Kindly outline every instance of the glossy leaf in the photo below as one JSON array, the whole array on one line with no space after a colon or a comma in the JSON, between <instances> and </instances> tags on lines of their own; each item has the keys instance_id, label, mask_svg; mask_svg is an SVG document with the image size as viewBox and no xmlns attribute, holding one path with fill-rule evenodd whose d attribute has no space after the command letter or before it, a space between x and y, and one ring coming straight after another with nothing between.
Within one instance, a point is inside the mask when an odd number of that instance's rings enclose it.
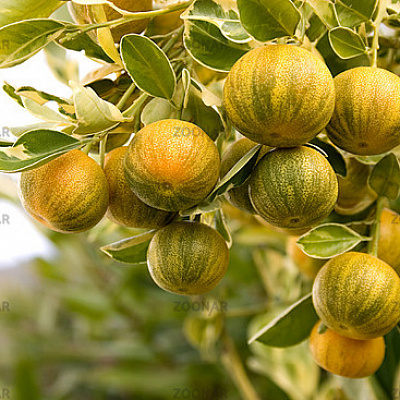
<instances>
[{"instance_id":1,"label":"glossy leaf","mask_svg":"<svg viewBox=\"0 0 400 400\"><path fill-rule=\"evenodd\" d=\"M289 36L293 36L299 23L301 18L301 14L292 1L288 0L237 0L241 21L245 29L257 40L264 42L277 38Z\"/></svg>"},{"instance_id":2,"label":"glossy leaf","mask_svg":"<svg viewBox=\"0 0 400 400\"><path fill-rule=\"evenodd\" d=\"M0 5L1 12L0 13L0 27L16 22L27 19L38 18L47 18L57 9L65 3L64 1L54 0L1 0Z\"/></svg>"},{"instance_id":3,"label":"glossy leaf","mask_svg":"<svg viewBox=\"0 0 400 400\"><path fill-rule=\"evenodd\" d=\"M65 28L63 24L57 21L48 19L34 19L14 23L0 28L0 68L9 68L25 61L45 47L49 43L61 35Z\"/></svg>"},{"instance_id":4,"label":"glossy leaf","mask_svg":"<svg viewBox=\"0 0 400 400\"><path fill-rule=\"evenodd\" d=\"M171 64L165 53L151 40L144 36L132 34L123 37L121 44L121 55L125 68L137 86L143 91L153 96L167 99L171 99L175 90L176 78Z\"/></svg>"},{"instance_id":5,"label":"glossy leaf","mask_svg":"<svg viewBox=\"0 0 400 400\"><path fill-rule=\"evenodd\" d=\"M343 177L347 176L347 169L345 161L341 153L333 145L324 142L317 138L315 138L309 142L314 145L323 150L326 155L329 162L333 168L335 172Z\"/></svg>"},{"instance_id":6,"label":"glossy leaf","mask_svg":"<svg viewBox=\"0 0 400 400\"><path fill-rule=\"evenodd\" d=\"M98 97L94 90L88 87L84 87L80 85L73 85L73 96L77 119L78 119L78 126L73 133L84 134L96 133L108 130L117 125L121 122L126 121L119 109L113 104Z\"/></svg>"},{"instance_id":7,"label":"glossy leaf","mask_svg":"<svg viewBox=\"0 0 400 400\"><path fill-rule=\"evenodd\" d=\"M377 6L378 2L378 0L339 0L338 3L358 14L363 16L365 19L367 21L371 19Z\"/></svg>"},{"instance_id":8,"label":"glossy leaf","mask_svg":"<svg viewBox=\"0 0 400 400\"><path fill-rule=\"evenodd\" d=\"M327 28L331 29L338 26L339 24L333 3L329 1L311 0L307 0L308 4L310 5L314 12Z\"/></svg>"},{"instance_id":9,"label":"glossy leaf","mask_svg":"<svg viewBox=\"0 0 400 400\"><path fill-rule=\"evenodd\" d=\"M193 58L201 64L218 71L227 72L231 69L234 63L247 52L251 48L246 44L235 43L229 40L223 35L218 27L206 21L186 21L185 25L184 44L186 48Z\"/></svg>"},{"instance_id":10,"label":"glossy leaf","mask_svg":"<svg viewBox=\"0 0 400 400\"><path fill-rule=\"evenodd\" d=\"M243 156L231 169L220 181L211 193L207 196L206 200L210 203L215 200L216 197L243 183L248 177L252 171L257 161L258 156L261 149L262 145L256 145Z\"/></svg>"},{"instance_id":11,"label":"glossy leaf","mask_svg":"<svg viewBox=\"0 0 400 400\"><path fill-rule=\"evenodd\" d=\"M400 168L398 160L394 154L389 154L379 161L373 169L369 178L369 184L372 189L380 196L384 196L392 200L396 199L399 195L400 189Z\"/></svg>"},{"instance_id":12,"label":"glossy leaf","mask_svg":"<svg viewBox=\"0 0 400 400\"><path fill-rule=\"evenodd\" d=\"M329 40L332 47L334 51L340 58L344 59L348 59L356 57L365 54L366 50L366 46L359 34L348 28L344 27L337 27L329 31Z\"/></svg>"},{"instance_id":13,"label":"glossy leaf","mask_svg":"<svg viewBox=\"0 0 400 400\"><path fill-rule=\"evenodd\" d=\"M311 230L300 237L297 242L303 252L310 256L315 258L326 259L342 254L352 249L363 241L369 240L369 238L359 235L358 233L343 225L335 223L328 223L319 226Z\"/></svg>"},{"instance_id":14,"label":"glossy leaf","mask_svg":"<svg viewBox=\"0 0 400 400\"><path fill-rule=\"evenodd\" d=\"M327 28L318 16L314 14L309 20L309 26L306 31L307 37L311 40L309 41L313 42L317 40L323 36L326 32Z\"/></svg>"},{"instance_id":15,"label":"glossy leaf","mask_svg":"<svg viewBox=\"0 0 400 400\"><path fill-rule=\"evenodd\" d=\"M232 246L233 242L232 237L229 230L223 211L220 209L216 211L214 221L215 219L215 228L221 235L225 240L226 241L229 248Z\"/></svg>"},{"instance_id":16,"label":"glossy leaf","mask_svg":"<svg viewBox=\"0 0 400 400\"><path fill-rule=\"evenodd\" d=\"M40 166L62 154L73 149L79 148L83 146L84 142L78 140L70 136L57 131L45 130L30 131L19 137L12 147L9 147L0 149L0 172L19 172Z\"/></svg>"},{"instance_id":17,"label":"glossy leaf","mask_svg":"<svg viewBox=\"0 0 400 400\"><path fill-rule=\"evenodd\" d=\"M295 345L307 339L310 334L313 327L319 318L315 311L312 300L312 295L310 293L295 303L287 309L280 315L260 330L249 340L249 344L255 341L261 342L269 346L278 347L287 347Z\"/></svg>"},{"instance_id":18,"label":"glossy leaf","mask_svg":"<svg viewBox=\"0 0 400 400\"><path fill-rule=\"evenodd\" d=\"M156 232L156 230L151 230L135 236L112 244L101 247L101 250L106 254L116 260L120 262L131 264L146 264L147 251L150 241Z\"/></svg>"},{"instance_id":19,"label":"glossy leaf","mask_svg":"<svg viewBox=\"0 0 400 400\"><path fill-rule=\"evenodd\" d=\"M0 147L9 147L13 145L13 142L7 141L0 139Z\"/></svg>"},{"instance_id":20,"label":"glossy leaf","mask_svg":"<svg viewBox=\"0 0 400 400\"><path fill-rule=\"evenodd\" d=\"M182 16L183 19L194 21L196 20L209 22L217 26L225 37L235 42L245 42L250 40L251 38L241 24L238 13L232 9L225 9L219 4L213 0L196 0L193 4Z\"/></svg>"},{"instance_id":21,"label":"glossy leaf","mask_svg":"<svg viewBox=\"0 0 400 400\"><path fill-rule=\"evenodd\" d=\"M34 116L47 122L59 123L65 125L69 125L73 122L71 121L52 109L45 105L46 104L40 105L35 101L29 98L22 97L22 101L25 108Z\"/></svg>"}]
</instances>

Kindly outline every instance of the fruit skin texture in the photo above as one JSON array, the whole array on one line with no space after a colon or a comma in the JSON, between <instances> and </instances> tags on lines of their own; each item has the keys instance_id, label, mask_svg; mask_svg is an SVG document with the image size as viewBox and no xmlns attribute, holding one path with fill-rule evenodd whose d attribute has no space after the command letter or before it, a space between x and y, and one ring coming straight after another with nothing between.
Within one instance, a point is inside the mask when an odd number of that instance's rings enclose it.
<instances>
[{"instance_id":1,"label":"fruit skin texture","mask_svg":"<svg viewBox=\"0 0 400 400\"><path fill-rule=\"evenodd\" d=\"M310 350L315 362L324 369L334 374L350 378L363 378L374 374L383 362L385 354L385 342L383 337L367 340L357 340L345 337L328 328L319 334L318 330L322 322L318 321L311 332L310 341Z\"/></svg>"},{"instance_id":2,"label":"fruit skin texture","mask_svg":"<svg viewBox=\"0 0 400 400\"><path fill-rule=\"evenodd\" d=\"M80 5L69 1L68 5L70 12L73 18L77 23L82 24L101 22L97 20L96 11L95 7L88 5ZM147 26L149 22L149 18L141 20L133 21L111 28L111 32L115 43L119 43L122 37L127 34L136 33L141 33ZM152 10L152 0L112 0L112 3L124 10L132 12L140 12ZM108 5L104 4L104 10L108 22L122 17L122 15Z\"/></svg>"},{"instance_id":3,"label":"fruit skin texture","mask_svg":"<svg viewBox=\"0 0 400 400\"><path fill-rule=\"evenodd\" d=\"M234 165L249 151L258 144L246 138L241 138L229 146L225 151L222 157L221 162L220 175L222 179ZM241 210L254 215L256 213L250 200L248 191L249 191L248 183L246 181L238 187L232 189L225 195L230 203ZM267 146L263 146L260 151L258 158L259 161L271 148Z\"/></svg>"},{"instance_id":4,"label":"fruit skin texture","mask_svg":"<svg viewBox=\"0 0 400 400\"><path fill-rule=\"evenodd\" d=\"M320 318L327 326L343 336L355 339L372 339L386 334L400 321L400 279L392 267L372 255L355 252L349 252L333 258L326 263L318 273L313 286L313 301L316 311Z\"/></svg>"},{"instance_id":5,"label":"fruit skin texture","mask_svg":"<svg viewBox=\"0 0 400 400\"><path fill-rule=\"evenodd\" d=\"M253 141L275 147L292 147L304 144L313 138L326 127L334 110L335 95L333 79L326 65L309 51L292 45L267 45L252 50L247 53L235 63L228 75L224 88L223 99L225 108L228 116L233 125L244 135Z\"/></svg>"},{"instance_id":6,"label":"fruit skin texture","mask_svg":"<svg viewBox=\"0 0 400 400\"><path fill-rule=\"evenodd\" d=\"M400 245L399 247L400 239L400 215L389 209L384 209L382 212L380 222L380 235L378 243L378 257L394 268L398 275L400 275Z\"/></svg>"},{"instance_id":7,"label":"fruit skin texture","mask_svg":"<svg viewBox=\"0 0 400 400\"><path fill-rule=\"evenodd\" d=\"M120 147L113 150L106 155L104 171L109 184L110 196L109 206L107 212L107 217L112 221L120 225L127 227L152 229L161 227L167 224L174 216L174 214L161 210L156 209L145 204L134 194L126 180L124 172L123 163L124 157L128 147Z\"/></svg>"},{"instance_id":8,"label":"fruit skin texture","mask_svg":"<svg viewBox=\"0 0 400 400\"><path fill-rule=\"evenodd\" d=\"M272 225L281 228L297 230L310 227L327 217L332 210L337 199L338 189L337 179L334 171L325 157L314 149L304 146L287 149L276 149L266 154L259 162L251 174L249 180L249 193L254 208L259 215Z\"/></svg>"},{"instance_id":9,"label":"fruit skin texture","mask_svg":"<svg viewBox=\"0 0 400 400\"><path fill-rule=\"evenodd\" d=\"M197 204L209 194L218 181L220 165L220 159L217 147L207 134L194 124L184 121L169 119L152 123L140 130L134 137L130 143L126 154L124 163L126 178L135 194L143 201L150 206L167 211L177 211L189 208Z\"/></svg>"},{"instance_id":10,"label":"fruit skin texture","mask_svg":"<svg viewBox=\"0 0 400 400\"><path fill-rule=\"evenodd\" d=\"M368 179L371 171L371 167L360 162L354 158L346 159L347 169L347 174L345 178L338 175L339 192L337 202L335 206L335 211L340 214L345 215L355 214L362 211L373 203L377 196L375 192L368 186Z\"/></svg>"},{"instance_id":11,"label":"fruit skin texture","mask_svg":"<svg viewBox=\"0 0 400 400\"><path fill-rule=\"evenodd\" d=\"M219 233L210 227L201 223L188 221L178 221L170 224L158 231L152 239L149 246L147 256L147 262L150 274L156 284L164 290L177 294L188 295L201 294L209 291L215 287L225 275L229 262L229 252L226 242Z\"/></svg>"},{"instance_id":12,"label":"fruit skin texture","mask_svg":"<svg viewBox=\"0 0 400 400\"><path fill-rule=\"evenodd\" d=\"M64 233L81 232L92 228L101 220L107 209L109 201L109 193L108 182L102 169L96 162L80 150L72 150L35 169L21 173L20 190L22 203L29 214L37 220L52 230Z\"/></svg>"},{"instance_id":13,"label":"fruit skin texture","mask_svg":"<svg viewBox=\"0 0 400 400\"><path fill-rule=\"evenodd\" d=\"M370 67L358 67L342 72L334 78L336 93L335 111L327 128L328 136L332 142L344 150L357 155L378 155L389 151L400 144L400 78L392 72L383 69Z\"/></svg>"},{"instance_id":14,"label":"fruit skin texture","mask_svg":"<svg viewBox=\"0 0 400 400\"><path fill-rule=\"evenodd\" d=\"M321 268L326 262L326 260L318 259L309 256L302 251L296 243L299 237L297 236L289 236L287 244L287 252L290 257L300 272L304 275L310 279L315 279L318 272Z\"/></svg>"}]
</instances>

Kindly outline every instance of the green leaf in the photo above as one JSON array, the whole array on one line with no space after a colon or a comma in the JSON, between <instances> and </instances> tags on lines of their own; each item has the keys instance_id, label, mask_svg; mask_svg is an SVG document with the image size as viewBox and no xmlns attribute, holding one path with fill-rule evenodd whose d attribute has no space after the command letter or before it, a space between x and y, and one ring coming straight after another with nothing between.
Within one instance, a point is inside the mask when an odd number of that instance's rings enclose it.
<instances>
[{"instance_id":1,"label":"green leaf","mask_svg":"<svg viewBox=\"0 0 400 400\"><path fill-rule=\"evenodd\" d=\"M325 34L327 29L323 22L321 20L315 13L309 20L309 26L306 31L306 34L312 43L313 42L319 39Z\"/></svg>"},{"instance_id":2,"label":"green leaf","mask_svg":"<svg viewBox=\"0 0 400 400\"><path fill-rule=\"evenodd\" d=\"M337 3L347 8L353 12L358 14L364 17L366 21L370 20L372 18L377 6L378 2L378 0L338 0Z\"/></svg>"},{"instance_id":3,"label":"green leaf","mask_svg":"<svg viewBox=\"0 0 400 400\"><path fill-rule=\"evenodd\" d=\"M19 64L25 61L41 50L49 43L61 35L65 28L63 24L57 21L48 19L32 19L11 24L0 28L0 68L8 68Z\"/></svg>"},{"instance_id":4,"label":"green leaf","mask_svg":"<svg viewBox=\"0 0 400 400\"><path fill-rule=\"evenodd\" d=\"M213 0L196 0L193 4L180 18L192 21L205 21L216 25L224 36L232 41L240 43L249 41L251 38L241 24L239 16L235 10L231 9L224 10L224 8Z\"/></svg>"},{"instance_id":5,"label":"green leaf","mask_svg":"<svg viewBox=\"0 0 400 400\"><path fill-rule=\"evenodd\" d=\"M121 55L125 68L137 86L143 91L153 96L167 99L171 99L175 90L176 80L175 74L171 64L167 56L153 41L146 37L134 34L123 36L121 43Z\"/></svg>"},{"instance_id":6,"label":"green leaf","mask_svg":"<svg viewBox=\"0 0 400 400\"><path fill-rule=\"evenodd\" d=\"M7 141L5 141L0 139L0 147L9 147L13 145L13 142Z\"/></svg>"},{"instance_id":7,"label":"green leaf","mask_svg":"<svg viewBox=\"0 0 400 400\"><path fill-rule=\"evenodd\" d=\"M297 27L301 19L301 13L290 0L237 0L241 21L245 29L257 40L264 42L277 38L289 36L294 36Z\"/></svg>"},{"instance_id":8,"label":"green leaf","mask_svg":"<svg viewBox=\"0 0 400 400\"><path fill-rule=\"evenodd\" d=\"M392 200L396 199L399 195L400 189L400 169L399 162L397 158L394 154L390 153L381 160L376 165L372 171L369 180L369 184L372 189L380 196L384 196Z\"/></svg>"},{"instance_id":9,"label":"green leaf","mask_svg":"<svg viewBox=\"0 0 400 400\"><path fill-rule=\"evenodd\" d=\"M248 177L252 171L257 161L258 156L261 149L262 145L256 145L243 156L231 169L221 180L214 189L207 197L205 200L210 203L214 201L216 197L243 183Z\"/></svg>"},{"instance_id":10,"label":"green leaf","mask_svg":"<svg viewBox=\"0 0 400 400\"><path fill-rule=\"evenodd\" d=\"M40 105L35 101L29 98L24 98L23 96L22 100L24 107L34 116L47 122L59 123L65 125L69 125L73 123L71 120L67 119L57 112L50 108L45 105Z\"/></svg>"},{"instance_id":11,"label":"green leaf","mask_svg":"<svg viewBox=\"0 0 400 400\"><path fill-rule=\"evenodd\" d=\"M235 43L229 40L223 35L218 27L206 21L185 21L184 45L192 57L201 64L212 69L223 72L229 72L235 62L247 52L251 48L246 44Z\"/></svg>"},{"instance_id":12,"label":"green leaf","mask_svg":"<svg viewBox=\"0 0 400 400\"><path fill-rule=\"evenodd\" d=\"M86 134L102 132L111 129L120 123L126 120L119 109L111 103L100 98L93 89L76 84L73 84L73 96L77 119L78 126L73 132L77 134Z\"/></svg>"},{"instance_id":13,"label":"green leaf","mask_svg":"<svg viewBox=\"0 0 400 400\"><path fill-rule=\"evenodd\" d=\"M215 219L215 228L221 235L225 240L226 241L229 248L232 246L233 242L229 229L227 225L225 217L222 210L218 209L215 214L214 221Z\"/></svg>"},{"instance_id":14,"label":"green leaf","mask_svg":"<svg viewBox=\"0 0 400 400\"><path fill-rule=\"evenodd\" d=\"M61 155L73 149L82 147L85 143L70 136L57 131L45 130L29 131L18 138L12 147L4 148L0 149L0 172L19 172L37 167L44 164Z\"/></svg>"},{"instance_id":15,"label":"green leaf","mask_svg":"<svg viewBox=\"0 0 400 400\"><path fill-rule=\"evenodd\" d=\"M20 136L25 133L34 130L40 130L44 129L51 130L56 130L56 129L59 125L58 123L50 122L41 122L37 123L31 124L21 126L9 127L10 132L15 136L19 137Z\"/></svg>"},{"instance_id":16,"label":"green leaf","mask_svg":"<svg viewBox=\"0 0 400 400\"><path fill-rule=\"evenodd\" d=\"M36 18L47 18L57 9L65 3L64 1L54 0L0 0L0 27L22 20Z\"/></svg>"},{"instance_id":17,"label":"green leaf","mask_svg":"<svg viewBox=\"0 0 400 400\"><path fill-rule=\"evenodd\" d=\"M261 342L269 346L278 347L287 347L295 345L307 339L310 334L312 329L319 318L315 311L312 300L312 296L311 293L302 298L287 309L280 315L255 334L248 342L250 344L255 341Z\"/></svg>"},{"instance_id":18,"label":"green leaf","mask_svg":"<svg viewBox=\"0 0 400 400\"><path fill-rule=\"evenodd\" d=\"M120 262L131 264L146 264L147 251L150 241L156 232L156 230L151 230L135 236L109 245L104 246L100 248L104 253L116 260Z\"/></svg>"},{"instance_id":19,"label":"green leaf","mask_svg":"<svg viewBox=\"0 0 400 400\"><path fill-rule=\"evenodd\" d=\"M313 0L308 0L307 2L311 7L316 15L328 29L331 29L338 26L339 24L333 3L329 1Z\"/></svg>"},{"instance_id":20,"label":"green leaf","mask_svg":"<svg viewBox=\"0 0 400 400\"><path fill-rule=\"evenodd\" d=\"M4 92L19 104L20 106L24 107L21 97L22 96L20 96L16 94L16 89L11 85L5 82L4 83L3 88Z\"/></svg>"},{"instance_id":21,"label":"green leaf","mask_svg":"<svg viewBox=\"0 0 400 400\"><path fill-rule=\"evenodd\" d=\"M347 169L345 161L341 153L333 145L324 142L317 138L315 138L309 142L314 145L323 150L327 156L327 160L329 161L335 172L345 178L347 174Z\"/></svg>"},{"instance_id":22,"label":"green leaf","mask_svg":"<svg viewBox=\"0 0 400 400\"><path fill-rule=\"evenodd\" d=\"M298 239L297 243L304 253L314 258L327 259L344 253L352 249L362 241L370 240L369 238L361 236L358 233L343 225L335 223L326 223L328 224L323 224L311 230L303 235Z\"/></svg>"},{"instance_id":23,"label":"green leaf","mask_svg":"<svg viewBox=\"0 0 400 400\"><path fill-rule=\"evenodd\" d=\"M88 34L83 34L71 36L71 33L66 33L57 38L56 43L63 48L79 52L83 50L87 57L96 59L104 61L108 63L115 63L104 51L99 45L90 38ZM73 24L68 24L69 28Z\"/></svg>"},{"instance_id":24,"label":"green leaf","mask_svg":"<svg viewBox=\"0 0 400 400\"><path fill-rule=\"evenodd\" d=\"M348 59L356 57L365 54L366 50L366 46L359 34L348 28L344 27L337 27L330 30L328 34L330 43L334 51L340 58L344 59Z\"/></svg>"},{"instance_id":25,"label":"green leaf","mask_svg":"<svg viewBox=\"0 0 400 400\"><path fill-rule=\"evenodd\" d=\"M400 333L398 328L394 328L389 334L385 336L386 349L385 353L385 357L383 362L381 366L376 373L375 376L378 381L385 392L389 398L397 398L400 394L397 379L398 366L400 365Z\"/></svg>"}]
</instances>

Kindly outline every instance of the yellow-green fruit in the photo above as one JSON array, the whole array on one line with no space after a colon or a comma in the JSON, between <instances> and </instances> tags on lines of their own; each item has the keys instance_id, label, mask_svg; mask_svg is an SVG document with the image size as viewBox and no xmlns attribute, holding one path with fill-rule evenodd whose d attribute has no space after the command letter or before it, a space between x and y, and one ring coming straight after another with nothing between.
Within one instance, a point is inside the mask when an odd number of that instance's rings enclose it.
<instances>
[{"instance_id":1,"label":"yellow-green fruit","mask_svg":"<svg viewBox=\"0 0 400 400\"><path fill-rule=\"evenodd\" d=\"M235 63L228 75L224 88L223 101L228 116L233 125L244 135L253 141L275 147L291 147L305 144L323 130L328 123L333 112L335 99L333 78L324 62L305 49L290 45L267 45L252 50L247 53Z\"/></svg>"},{"instance_id":2,"label":"yellow-green fruit","mask_svg":"<svg viewBox=\"0 0 400 400\"><path fill-rule=\"evenodd\" d=\"M107 4L101 5L81 5L70 1L68 4L69 9L72 16L75 21L80 24L87 24L101 22L98 7L103 6L104 12L108 21L112 21L120 18L123 16ZM111 28L111 32L115 43L119 43L122 37L122 36L133 33L141 33L147 26L149 22L149 19L143 19L141 20L133 21ZM152 10L152 0L111 0L111 2L121 9L131 12L143 12Z\"/></svg>"},{"instance_id":3,"label":"yellow-green fruit","mask_svg":"<svg viewBox=\"0 0 400 400\"><path fill-rule=\"evenodd\" d=\"M103 217L107 209L109 201L109 190L107 180L101 167L92 159L84 153L78 150L72 150L37 168L22 173L20 185L22 202L25 208L31 216L52 230L64 233L79 232L85 231L95 226Z\"/></svg>"},{"instance_id":4,"label":"yellow-green fruit","mask_svg":"<svg viewBox=\"0 0 400 400\"><path fill-rule=\"evenodd\" d=\"M385 342L383 337L366 340L357 340L345 337L328 328L324 329L320 332L319 329L323 326L319 320L311 332L310 341L310 349L315 362L324 369L334 374L350 378L363 378L374 374L382 364L385 354Z\"/></svg>"},{"instance_id":5,"label":"yellow-green fruit","mask_svg":"<svg viewBox=\"0 0 400 400\"><path fill-rule=\"evenodd\" d=\"M389 209L383 209L380 220L380 234L378 244L378 257L390 265L400 276L400 215Z\"/></svg>"},{"instance_id":6,"label":"yellow-green fruit","mask_svg":"<svg viewBox=\"0 0 400 400\"><path fill-rule=\"evenodd\" d=\"M318 259L309 256L302 251L296 243L298 239L298 236L292 236L288 238L287 247L287 253L301 273L310 279L314 279L321 268L326 262L326 260Z\"/></svg>"},{"instance_id":7,"label":"yellow-green fruit","mask_svg":"<svg viewBox=\"0 0 400 400\"><path fill-rule=\"evenodd\" d=\"M335 211L340 214L345 215L354 214L360 212L373 203L376 198L376 194L370 188L368 184L368 179L371 171L371 167L360 162L355 158L346 159L347 169L347 173L346 177L338 176L339 192L337 202L335 206Z\"/></svg>"},{"instance_id":8,"label":"yellow-green fruit","mask_svg":"<svg viewBox=\"0 0 400 400\"><path fill-rule=\"evenodd\" d=\"M140 130L134 137L130 143L124 161L126 178L135 194L143 201L150 206L168 211L180 211L191 207L197 204L209 194L218 181L220 166L220 159L217 147L207 134L197 126L185 121L169 119L152 123Z\"/></svg>"},{"instance_id":9,"label":"yellow-green fruit","mask_svg":"<svg viewBox=\"0 0 400 400\"><path fill-rule=\"evenodd\" d=\"M178 221L170 224L158 231L152 239L149 246L147 256L147 262L150 274L156 284L163 289L176 294L191 295L208 292L218 284L225 274L229 263L229 252L226 242L218 232L206 225L197 222L185 221Z\"/></svg>"},{"instance_id":10,"label":"yellow-green fruit","mask_svg":"<svg viewBox=\"0 0 400 400\"><path fill-rule=\"evenodd\" d=\"M225 176L234 165L248 152L255 146L258 144L246 138L242 138L228 146L221 159L221 167L220 174L221 178ZM241 210L252 214L256 213L250 200L248 190L249 190L247 181L240 186L232 189L226 194L226 196L230 203ZM258 156L258 160L271 149L267 146L263 146Z\"/></svg>"},{"instance_id":11,"label":"yellow-green fruit","mask_svg":"<svg viewBox=\"0 0 400 400\"><path fill-rule=\"evenodd\" d=\"M400 321L400 279L394 269L378 258L368 254L354 252L350 252L335 257L328 261L318 273L313 285L313 301L316 311L320 318L327 326L341 335L355 339L372 339L387 334Z\"/></svg>"},{"instance_id":12,"label":"yellow-green fruit","mask_svg":"<svg viewBox=\"0 0 400 400\"><path fill-rule=\"evenodd\" d=\"M370 67L358 67L343 72L334 78L336 93L335 111L326 130L331 141L341 148L351 153L359 155L378 155L389 151L400 144L400 78L392 72L383 69Z\"/></svg>"},{"instance_id":13,"label":"yellow-green fruit","mask_svg":"<svg viewBox=\"0 0 400 400\"><path fill-rule=\"evenodd\" d=\"M267 153L258 163L256 167L250 175L249 184L250 199L256 212L270 224L280 228L298 230L311 227L327 217L332 210L337 199L338 189L337 179L333 169L325 157L316 150L305 146L286 149L276 149Z\"/></svg>"},{"instance_id":14,"label":"yellow-green fruit","mask_svg":"<svg viewBox=\"0 0 400 400\"><path fill-rule=\"evenodd\" d=\"M167 224L173 218L174 214L151 207L141 201L132 191L126 180L124 172L123 161L128 147L119 147L108 153L105 159L105 165L104 170L109 186L110 199L107 213L107 217L112 221L123 226L135 228L143 228L150 229L159 228Z\"/></svg>"}]
</instances>

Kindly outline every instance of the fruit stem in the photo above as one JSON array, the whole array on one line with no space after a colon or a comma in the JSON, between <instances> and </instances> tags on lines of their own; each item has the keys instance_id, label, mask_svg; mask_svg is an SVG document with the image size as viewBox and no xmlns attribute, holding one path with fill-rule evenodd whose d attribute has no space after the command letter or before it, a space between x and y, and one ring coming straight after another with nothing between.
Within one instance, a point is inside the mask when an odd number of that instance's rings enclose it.
<instances>
[{"instance_id":1,"label":"fruit stem","mask_svg":"<svg viewBox=\"0 0 400 400\"><path fill-rule=\"evenodd\" d=\"M133 81L132 83L128 89L125 92L116 105L117 108L121 110L124 105L128 99L132 94L134 91L136 87L136 85Z\"/></svg>"},{"instance_id":2,"label":"fruit stem","mask_svg":"<svg viewBox=\"0 0 400 400\"><path fill-rule=\"evenodd\" d=\"M371 231L371 235L372 239L371 240L368 244L368 253L374 256L377 256L378 250L378 244L380 233L380 222L382 211L384 207L385 201L385 197L381 196L377 198L376 207L376 214L374 223L372 226Z\"/></svg>"},{"instance_id":3,"label":"fruit stem","mask_svg":"<svg viewBox=\"0 0 400 400\"><path fill-rule=\"evenodd\" d=\"M378 52L379 46L379 28L385 15L388 1L386 0L379 0L378 5L378 11L377 9L376 17L372 24L371 23L373 30L373 35L372 48L371 46L372 53L371 66L373 67L377 67Z\"/></svg>"},{"instance_id":4,"label":"fruit stem","mask_svg":"<svg viewBox=\"0 0 400 400\"><path fill-rule=\"evenodd\" d=\"M140 109L149 96L147 93L142 93L133 103L130 107L123 112L123 116L126 117L133 117Z\"/></svg>"},{"instance_id":5,"label":"fruit stem","mask_svg":"<svg viewBox=\"0 0 400 400\"><path fill-rule=\"evenodd\" d=\"M104 164L106 149L106 145L108 137L108 133L101 138L99 146L100 160L100 165L102 169L104 168Z\"/></svg>"},{"instance_id":6,"label":"fruit stem","mask_svg":"<svg viewBox=\"0 0 400 400\"><path fill-rule=\"evenodd\" d=\"M223 351L221 355L221 361L224 366L230 375L232 380L236 385L242 396L246 400L261 400L251 383L249 378L245 370L241 359L233 341L225 330L222 335Z\"/></svg>"}]
</instances>

